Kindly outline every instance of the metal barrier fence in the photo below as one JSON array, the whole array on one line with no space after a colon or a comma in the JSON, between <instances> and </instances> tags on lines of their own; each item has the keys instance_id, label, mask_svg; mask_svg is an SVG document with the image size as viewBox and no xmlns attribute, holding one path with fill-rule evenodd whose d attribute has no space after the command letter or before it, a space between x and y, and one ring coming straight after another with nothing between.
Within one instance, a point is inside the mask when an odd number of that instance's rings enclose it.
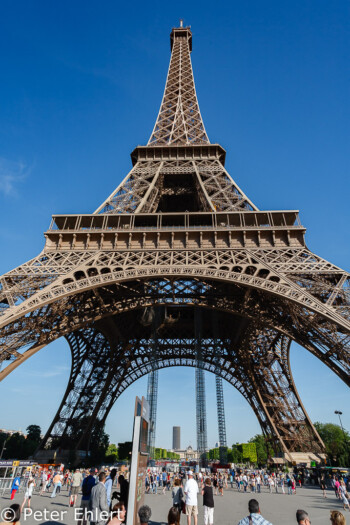
<instances>
[{"instance_id":1,"label":"metal barrier fence","mask_svg":"<svg viewBox=\"0 0 350 525\"><path fill-rule=\"evenodd\" d=\"M15 477L16 476L8 477L5 474L5 477L0 477L0 495L2 496L7 492L11 492L11 488ZM28 479L23 476L20 476L20 484L19 488L17 492L20 493L25 492Z\"/></svg>"}]
</instances>

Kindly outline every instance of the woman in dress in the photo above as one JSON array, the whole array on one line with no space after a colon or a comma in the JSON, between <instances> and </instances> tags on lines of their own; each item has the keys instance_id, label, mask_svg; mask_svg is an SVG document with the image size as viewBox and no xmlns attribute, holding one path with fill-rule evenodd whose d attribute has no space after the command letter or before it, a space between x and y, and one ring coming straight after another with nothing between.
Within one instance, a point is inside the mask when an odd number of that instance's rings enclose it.
<instances>
[{"instance_id":1,"label":"woman in dress","mask_svg":"<svg viewBox=\"0 0 350 525\"><path fill-rule=\"evenodd\" d=\"M326 493L326 484L324 474L320 479L319 484L322 491L322 493L324 498L327 498Z\"/></svg>"},{"instance_id":2,"label":"woman in dress","mask_svg":"<svg viewBox=\"0 0 350 525\"><path fill-rule=\"evenodd\" d=\"M339 491L340 497L342 501L344 510L347 508L350 512L350 506L348 497L349 497L347 492L344 480L341 480L340 485Z\"/></svg>"},{"instance_id":3,"label":"woman in dress","mask_svg":"<svg viewBox=\"0 0 350 525\"><path fill-rule=\"evenodd\" d=\"M21 507L21 512L22 512L26 502L28 502L28 508L30 508L31 504L31 500L33 492L34 486L35 488L35 483L33 478L31 478L28 482L24 497L24 500Z\"/></svg>"}]
</instances>

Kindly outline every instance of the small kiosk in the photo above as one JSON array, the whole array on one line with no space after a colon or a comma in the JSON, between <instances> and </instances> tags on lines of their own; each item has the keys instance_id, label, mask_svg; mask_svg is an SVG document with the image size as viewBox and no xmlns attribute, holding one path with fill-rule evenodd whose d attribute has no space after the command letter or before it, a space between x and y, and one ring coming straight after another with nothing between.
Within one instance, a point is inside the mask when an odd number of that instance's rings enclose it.
<instances>
[{"instance_id":1,"label":"small kiosk","mask_svg":"<svg viewBox=\"0 0 350 525\"><path fill-rule=\"evenodd\" d=\"M132 445L131 464L129 482L129 493L127 515L126 525L135 525L139 522L138 515L138 509L143 505L145 490L145 480L147 468L148 456L148 447L149 405L146 399L143 396L141 400L136 396Z\"/></svg>"}]
</instances>

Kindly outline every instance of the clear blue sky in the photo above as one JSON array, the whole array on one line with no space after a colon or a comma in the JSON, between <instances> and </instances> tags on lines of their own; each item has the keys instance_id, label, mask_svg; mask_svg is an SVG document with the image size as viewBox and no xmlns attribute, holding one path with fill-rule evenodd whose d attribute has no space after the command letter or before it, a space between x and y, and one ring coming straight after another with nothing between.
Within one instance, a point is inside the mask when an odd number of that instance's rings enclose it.
<instances>
[{"instance_id":1,"label":"clear blue sky","mask_svg":"<svg viewBox=\"0 0 350 525\"><path fill-rule=\"evenodd\" d=\"M167 2L65 1L56 2L3 0L1 4L0 57L0 203L2 212L0 223L0 275L38 254L44 244L43 231L49 226L51 213L91 213L108 196L129 170L131 165L129 154L137 144L145 144L152 130L161 100L170 56L169 33L181 16L193 32L193 63L199 103L208 134L212 142L219 142L227 151L226 167L237 182L260 209L300 209L302 222L307 228L308 248L349 271L349 122L350 4L344 0L230 1ZM0 384L0 397L9 401L0 405L0 427L25 429L28 424L37 423L46 431L66 387L70 364L69 350L64 340L59 340L40 352ZM312 420L337 422L334 409L342 410L344 424L350 430L349 389L312 355L295 345L292 351L292 365L296 383ZM182 425L182 445L196 445L195 422L194 369L182 369L160 371L157 445L171 447L171 425ZM225 396L228 442L244 441L260 431L254 414L238 393L225 384ZM116 403L107 422L107 429L113 442L128 440L131 436L134 396L146 393L146 377L127 390ZM207 397L210 447L217 441L214 377L207 375Z\"/></svg>"}]
</instances>

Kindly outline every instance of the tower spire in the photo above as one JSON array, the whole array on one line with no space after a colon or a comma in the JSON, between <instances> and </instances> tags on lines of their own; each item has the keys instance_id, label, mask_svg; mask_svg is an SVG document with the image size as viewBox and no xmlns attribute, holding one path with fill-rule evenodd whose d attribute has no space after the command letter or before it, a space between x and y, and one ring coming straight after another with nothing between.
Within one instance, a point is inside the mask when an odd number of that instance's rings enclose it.
<instances>
[{"instance_id":1,"label":"tower spire","mask_svg":"<svg viewBox=\"0 0 350 525\"><path fill-rule=\"evenodd\" d=\"M192 33L188 27L183 27L183 21L180 19L180 28L173 28L170 36L172 52L165 89L157 120L147 145L192 144L209 144L210 142L205 130L200 111L197 98L190 55L192 48Z\"/></svg>"}]
</instances>

